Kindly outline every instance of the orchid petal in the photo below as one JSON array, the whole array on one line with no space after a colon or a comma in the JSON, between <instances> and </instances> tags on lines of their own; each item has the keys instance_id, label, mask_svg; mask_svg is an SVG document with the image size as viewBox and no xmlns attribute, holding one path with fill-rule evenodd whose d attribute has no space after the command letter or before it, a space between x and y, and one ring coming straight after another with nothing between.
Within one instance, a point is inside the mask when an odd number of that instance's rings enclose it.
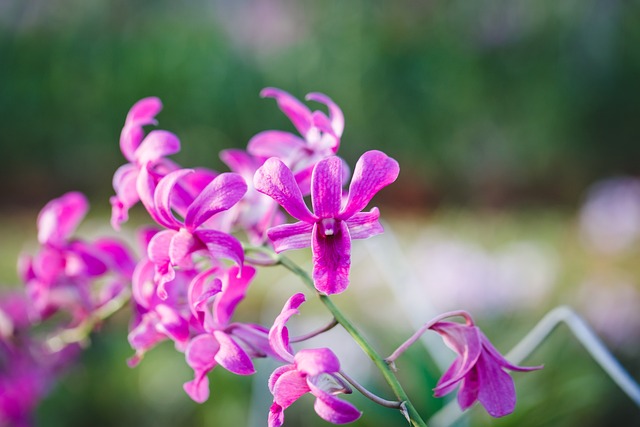
<instances>
[{"instance_id":1,"label":"orchid petal","mask_svg":"<svg viewBox=\"0 0 640 427\"><path fill-rule=\"evenodd\" d=\"M169 248L169 258L172 265L177 266L183 264L184 261L189 261L188 256L197 250L204 249L204 245L199 240L195 239L191 233L185 229L181 229L176 233L174 234L171 240Z\"/></svg>"},{"instance_id":2,"label":"orchid petal","mask_svg":"<svg viewBox=\"0 0 640 427\"><path fill-rule=\"evenodd\" d=\"M229 167L231 171L240 174L243 178L252 177L256 170L258 161L250 154L246 151L238 149L224 149L219 154L220 159ZM271 157L270 155L265 157Z\"/></svg>"},{"instance_id":3,"label":"orchid petal","mask_svg":"<svg viewBox=\"0 0 640 427\"><path fill-rule=\"evenodd\" d=\"M221 293L215 301L213 309L213 317L215 322L220 326L227 325L233 314L238 304L244 299L247 290L256 272L255 268L248 266L244 266L242 270L235 266L229 269L226 273L226 282Z\"/></svg>"},{"instance_id":4,"label":"orchid petal","mask_svg":"<svg viewBox=\"0 0 640 427\"><path fill-rule=\"evenodd\" d=\"M281 110L291 121L301 135L306 136L309 130L312 126L311 111L297 99L288 93L282 90L274 88L265 88L260 93L260 97L270 97L275 98L278 105Z\"/></svg>"},{"instance_id":5,"label":"orchid petal","mask_svg":"<svg viewBox=\"0 0 640 427\"><path fill-rule=\"evenodd\" d=\"M378 219L380 214L378 208L372 208L371 212L360 212L355 214L345 221L349 230L350 235L352 239L364 239L383 233L384 230Z\"/></svg>"},{"instance_id":6,"label":"orchid petal","mask_svg":"<svg viewBox=\"0 0 640 427\"><path fill-rule=\"evenodd\" d=\"M131 281L132 281L132 296L136 303L147 309L151 308L152 301L156 291L155 285L153 281L155 266L149 259L145 258L140 261L134 270Z\"/></svg>"},{"instance_id":7,"label":"orchid petal","mask_svg":"<svg viewBox=\"0 0 640 427\"><path fill-rule=\"evenodd\" d=\"M138 175L138 168L132 164L125 164L118 168L114 174L113 181L113 185L116 195L110 198L110 202L112 206L112 212L111 223L114 229L118 230L120 224L128 220L128 210L139 201L139 197L136 186Z\"/></svg>"},{"instance_id":8,"label":"orchid petal","mask_svg":"<svg viewBox=\"0 0 640 427\"><path fill-rule=\"evenodd\" d=\"M514 410L516 402L515 388L513 380L509 374L501 369L500 365L490 358L483 354L478 360L476 369L477 371L479 385L478 400L485 408L490 415L494 417L501 417L510 414Z\"/></svg>"},{"instance_id":9,"label":"orchid petal","mask_svg":"<svg viewBox=\"0 0 640 427\"><path fill-rule=\"evenodd\" d=\"M339 137L342 135L344 128L344 116L342 110L327 96L324 94L315 92L313 93L309 93L305 98L306 100L310 100L318 102L325 104L328 108L329 112L329 117L331 122L331 126L336 136Z\"/></svg>"},{"instance_id":10,"label":"orchid petal","mask_svg":"<svg viewBox=\"0 0 640 427\"><path fill-rule=\"evenodd\" d=\"M335 224L338 226L333 235L325 235L321 233L319 224L315 224L312 232L313 274L314 283L317 290L328 295L340 293L344 291L347 287L349 282L349 278L351 246L351 240L347 226L344 221L340 221Z\"/></svg>"},{"instance_id":11,"label":"orchid petal","mask_svg":"<svg viewBox=\"0 0 640 427\"><path fill-rule=\"evenodd\" d=\"M451 322L436 322L430 329L436 331L443 337L445 344L458 354L458 358L455 362L456 370L452 366L438 382L436 389L434 389L436 396L440 396L450 389L449 385L459 382L475 365L481 353L482 349L478 328Z\"/></svg>"},{"instance_id":12,"label":"orchid petal","mask_svg":"<svg viewBox=\"0 0 640 427\"><path fill-rule=\"evenodd\" d=\"M194 233L204 244L213 260L217 260L219 258L225 258L230 260L241 266L244 261L244 251L240 242L233 236L223 232L215 230L206 230L196 230Z\"/></svg>"},{"instance_id":13,"label":"orchid petal","mask_svg":"<svg viewBox=\"0 0 640 427\"><path fill-rule=\"evenodd\" d=\"M287 372L296 370L296 368L293 364L284 365L276 368L270 376L268 382L268 386L269 390L273 395L274 391L275 385L280 377L282 375Z\"/></svg>"},{"instance_id":14,"label":"orchid petal","mask_svg":"<svg viewBox=\"0 0 640 427\"><path fill-rule=\"evenodd\" d=\"M167 156L178 153L180 150L180 142L177 136L169 131L159 130L153 130L146 136L138 148L135 153L137 159L137 163L142 166L160 159Z\"/></svg>"},{"instance_id":15,"label":"orchid petal","mask_svg":"<svg viewBox=\"0 0 640 427\"><path fill-rule=\"evenodd\" d=\"M88 202L86 198L82 193L76 192L69 192L60 197L48 202L40 212L37 219L38 235L38 241L42 244L48 244L59 245L63 243L68 239L85 216L89 208Z\"/></svg>"},{"instance_id":16,"label":"orchid petal","mask_svg":"<svg viewBox=\"0 0 640 427\"><path fill-rule=\"evenodd\" d=\"M188 298L190 310L194 317L199 318L199 313L203 311L203 305L215 295L219 293L222 289L222 281L213 275L219 271L215 268L211 268L201 272L190 282L188 290Z\"/></svg>"},{"instance_id":17,"label":"orchid petal","mask_svg":"<svg viewBox=\"0 0 640 427\"><path fill-rule=\"evenodd\" d=\"M313 170L311 192L312 190L312 202L315 215L321 218L332 218L337 216L340 208L342 197L342 162L340 158L333 156L319 161Z\"/></svg>"},{"instance_id":18,"label":"orchid petal","mask_svg":"<svg viewBox=\"0 0 640 427\"><path fill-rule=\"evenodd\" d=\"M155 311L158 313L161 327L164 332L175 341L186 341L189 337L189 326L187 321L183 318L171 307L165 304L159 304L155 307Z\"/></svg>"},{"instance_id":19,"label":"orchid petal","mask_svg":"<svg viewBox=\"0 0 640 427\"><path fill-rule=\"evenodd\" d=\"M365 153L361 156L356 165L349 190L349 194L347 202L340 214L340 219L347 219L356 213L364 209L376 193L386 186L394 182L399 174L399 167L398 162L379 151L373 150Z\"/></svg>"},{"instance_id":20,"label":"orchid petal","mask_svg":"<svg viewBox=\"0 0 640 427\"><path fill-rule=\"evenodd\" d=\"M133 105L129 111L120 137L120 147L123 154L128 161L135 162L135 151L141 143L144 135L142 126L153 124L157 124L155 117L162 108L162 103L157 97L149 97L140 100Z\"/></svg>"},{"instance_id":21,"label":"orchid petal","mask_svg":"<svg viewBox=\"0 0 640 427\"><path fill-rule=\"evenodd\" d=\"M247 190L247 186L244 180L240 175L233 173L224 173L219 175L207 185L188 208L185 218L185 226L191 231L199 226L216 213L230 208L234 205L243 197Z\"/></svg>"},{"instance_id":22,"label":"orchid petal","mask_svg":"<svg viewBox=\"0 0 640 427\"><path fill-rule=\"evenodd\" d=\"M267 230L267 234L272 243L273 243L275 252L278 253L288 250L305 248L311 246L311 238L313 227L313 225L306 222L301 221L291 224L284 224L273 227Z\"/></svg>"},{"instance_id":23,"label":"orchid petal","mask_svg":"<svg viewBox=\"0 0 640 427\"><path fill-rule=\"evenodd\" d=\"M158 284L157 295L162 299L166 299L168 295L163 285L175 278L175 272L171 265L169 253L171 241L176 232L172 230L164 230L154 235L147 248L147 253L149 258L155 265L156 274L154 279Z\"/></svg>"},{"instance_id":24,"label":"orchid petal","mask_svg":"<svg viewBox=\"0 0 640 427\"><path fill-rule=\"evenodd\" d=\"M529 371L538 370L543 368L543 366L537 366L527 367L515 365L506 360L492 344L484 334L480 330L480 337L484 351L488 353L487 356L495 360L501 367L506 368L511 370L524 372Z\"/></svg>"},{"instance_id":25,"label":"orchid petal","mask_svg":"<svg viewBox=\"0 0 640 427\"><path fill-rule=\"evenodd\" d=\"M257 170L254 179L254 185L257 190L269 196L275 200L290 214L295 218L299 220L312 223L317 219L309 210L304 203L302 195L291 170L280 160L276 158L270 158Z\"/></svg>"},{"instance_id":26,"label":"orchid petal","mask_svg":"<svg viewBox=\"0 0 640 427\"><path fill-rule=\"evenodd\" d=\"M286 160L296 156L297 153L306 147L306 141L298 136L288 132L273 130L260 132L249 140L247 147L247 151L254 156L265 158L275 157Z\"/></svg>"},{"instance_id":27,"label":"orchid petal","mask_svg":"<svg viewBox=\"0 0 640 427\"><path fill-rule=\"evenodd\" d=\"M294 358L296 369L306 375L311 376L315 376L324 373L329 373L338 372L340 369L340 364L336 355L329 348L317 348L315 349L304 349L297 352Z\"/></svg>"},{"instance_id":28,"label":"orchid petal","mask_svg":"<svg viewBox=\"0 0 640 427\"><path fill-rule=\"evenodd\" d=\"M318 389L312 389L312 392L317 399L314 404L314 408L317 414L323 419L333 424L343 424L350 423L360 418L362 414L357 408L350 403L336 397L327 393L322 392Z\"/></svg>"},{"instance_id":29,"label":"orchid petal","mask_svg":"<svg viewBox=\"0 0 640 427\"><path fill-rule=\"evenodd\" d=\"M221 331L216 330L212 332L220 347L219 351L216 353L215 358L216 362L229 371L238 375L250 375L256 372L250 357L246 353L229 335Z\"/></svg>"},{"instance_id":30,"label":"orchid petal","mask_svg":"<svg viewBox=\"0 0 640 427\"><path fill-rule=\"evenodd\" d=\"M274 323L269 332L269 342L271 347L278 356L283 360L290 363L294 360L289 342L289 336L286 324L290 317L299 313L298 307L305 302L305 296L301 293L297 293L288 299L281 312L274 321Z\"/></svg>"},{"instance_id":31,"label":"orchid petal","mask_svg":"<svg viewBox=\"0 0 640 427\"><path fill-rule=\"evenodd\" d=\"M185 354L186 362L194 371L194 380L184 384L184 389L195 402L202 403L208 399L209 395L209 383L206 374L216 366L215 356L219 350L220 346L214 337L208 334L201 334L192 339L187 347Z\"/></svg>"},{"instance_id":32,"label":"orchid petal","mask_svg":"<svg viewBox=\"0 0 640 427\"><path fill-rule=\"evenodd\" d=\"M283 410L289 407L294 402L302 396L310 391L310 389L305 376L296 370L290 370L283 372L279 372L277 379L273 383L272 391L274 398L274 402L281 406Z\"/></svg>"},{"instance_id":33,"label":"orchid petal","mask_svg":"<svg viewBox=\"0 0 640 427\"><path fill-rule=\"evenodd\" d=\"M157 214L160 224L168 228L176 230L182 227L182 223L175 218L171 208L171 198L174 187L179 180L186 175L195 172L190 169L180 169L169 173L159 181L154 193L154 197L155 211Z\"/></svg>"}]
</instances>

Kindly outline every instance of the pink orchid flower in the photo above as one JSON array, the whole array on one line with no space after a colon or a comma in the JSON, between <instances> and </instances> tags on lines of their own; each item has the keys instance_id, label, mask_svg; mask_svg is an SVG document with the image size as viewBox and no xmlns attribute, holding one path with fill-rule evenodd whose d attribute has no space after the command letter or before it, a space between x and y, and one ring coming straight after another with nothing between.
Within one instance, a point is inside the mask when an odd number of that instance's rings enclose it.
<instances>
[{"instance_id":1,"label":"pink orchid flower","mask_svg":"<svg viewBox=\"0 0 640 427\"><path fill-rule=\"evenodd\" d=\"M241 199L247 190L247 185L240 175L233 173L222 173L212 180L186 208L183 220L177 219L173 212L173 204L174 188L180 179L193 173L193 170L181 169L170 173L160 180L154 194L153 216L159 224L167 228L153 236L148 246L148 257L156 265L156 280L158 284L158 291L161 298L166 296L164 285L175 277L174 267L192 268L191 255L197 252L207 252L213 261L226 257L241 266L244 259L243 247L236 238L224 232L206 227L205 223L218 213L229 209Z\"/></svg>"},{"instance_id":2,"label":"pink orchid flower","mask_svg":"<svg viewBox=\"0 0 640 427\"><path fill-rule=\"evenodd\" d=\"M73 233L88 211L88 203L85 196L77 192L71 192L49 202L41 211L37 219L38 239L42 247L34 256L22 255L18 268L36 310L41 317L48 317L62 309L72 314L72 325L79 323L93 310L105 304L124 291L135 264L127 248L118 240L103 238L91 243L72 238ZM99 278L101 283L97 287L92 286Z\"/></svg>"},{"instance_id":3,"label":"pink orchid flower","mask_svg":"<svg viewBox=\"0 0 640 427\"><path fill-rule=\"evenodd\" d=\"M438 382L434 392L435 397L441 397L451 392L460 384L457 397L460 407L464 410L470 407L477 399L492 417L501 417L509 414L514 411L516 400L515 387L512 377L504 370L525 371L539 370L543 366L525 367L513 365L504 358L475 324L469 314L465 312L459 312L465 319L465 324L439 320L433 323L429 328L440 334L447 345L458 354L452 365L443 375Z\"/></svg>"},{"instance_id":4,"label":"pink orchid flower","mask_svg":"<svg viewBox=\"0 0 640 427\"><path fill-rule=\"evenodd\" d=\"M242 176L248 185L248 189L242 200L228 211L232 224L246 233L250 242L255 245L262 245L267 238L266 232L268 228L285 222L284 215L279 211L277 203L271 198L257 191L253 184L253 178L257 169L263 164L264 160L251 155L245 151L237 149L227 149L220 152L220 158L232 171Z\"/></svg>"},{"instance_id":5,"label":"pink orchid flower","mask_svg":"<svg viewBox=\"0 0 640 427\"><path fill-rule=\"evenodd\" d=\"M314 212L310 212L303 200L302 194L291 171L283 162L276 158L269 159L255 174L254 183L257 190L268 195L278 202L290 215L300 221L295 223L276 226L268 230L268 236L277 252L311 246L313 255L313 277L317 291L329 294L341 293L347 288L350 263L351 240L367 238L382 233L383 229L378 220L380 212L375 207L369 212L361 212L378 191L395 181L399 172L398 162L381 152L373 150L363 154L357 162L346 203L342 204L342 160L334 156L322 160L313 168L311 195Z\"/></svg>"},{"instance_id":6,"label":"pink orchid flower","mask_svg":"<svg viewBox=\"0 0 640 427\"><path fill-rule=\"evenodd\" d=\"M208 281L210 275L217 273L213 270L205 271L191 283L188 297L193 314L198 318L202 327L202 332L190 340L186 350L186 362L194 371L194 379L184 384L184 389L194 401L201 403L208 399L210 392L207 374L218 365L237 375L250 375L256 372L251 358L274 355L269 346L267 335L268 330L260 325L230 322L237 305L244 299L247 289L255 274L255 268L246 265L241 269L234 265L224 273L221 280Z\"/></svg>"},{"instance_id":7,"label":"pink orchid flower","mask_svg":"<svg viewBox=\"0 0 640 427\"><path fill-rule=\"evenodd\" d=\"M269 389L274 397L268 419L268 427L281 427L284 422L284 410L303 395L309 393L316 397L314 408L317 414L325 420L334 424L343 424L353 422L361 416L361 412L351 404L334 396L340 393L351 393L350 387L337 375L340 370L340 364L336 355L329 348L306 349L299 351L294 356L289 341L289 335L286 323L292 315L299 313L298 308L305 300L304 294L299 293L292 296L286 303L269 332L269 342L277 357L290 364L277 368L271 375L268 383Z\"/></svg>"},{"instance_id":8,"label":"pink orchid flower","mask_svg":"<svg viewBox=\"0 0 640 427\"><path fill-rule=\"evenodd\" d=\"M333 155L338 151L342 134L344 129L344 117L340 108L326 95L319 93L309 93L305 99L322 103L328 107L329 116L320 111L312 111L290 94L282 90L274 88L266 88L261 91L261 96L275 98L280 109L291 121L300 134L302 138L288 132L274 130L264 131L256 135L249 141L247 149L250 154L263 158L278 157L294 172L296 178L304 193L308 195L309 181L313 165L323 158Z\"/></svg>"},{"instance_id":9,"label":"pink orchid flower","mask_svg":"<svg viewBox=\"0 0 640 427\"><path fill-rule=\"evenodd\" d=\"M145 137L143 127L149 125L157 125L155 118L162 108L161 101L155 97L148 97L139 101L130 109L120 136L120 147L124 156L129 162L116 170L113 179L113 187L116 193L110 200L112 207L111 223L114 229L118 230L121 224L128 220L128 210L140 200L151 215L155 213L153 196L156 185L161 178L172 171L178 170L180 166L165 157L180 152L180 142L177 136L170 132L162 130L153 130ZM198 168L194 174L182 183L176 198L176 206L181 214L184 209L203 188L216 176L215 172L206 169Z\"/></svg>"}]
</instances>

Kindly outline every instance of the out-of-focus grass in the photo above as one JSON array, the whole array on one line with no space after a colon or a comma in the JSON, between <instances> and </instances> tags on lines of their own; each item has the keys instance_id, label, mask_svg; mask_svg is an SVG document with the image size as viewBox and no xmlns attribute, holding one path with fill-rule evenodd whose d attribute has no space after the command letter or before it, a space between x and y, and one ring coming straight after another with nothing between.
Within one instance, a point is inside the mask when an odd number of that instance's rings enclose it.
<instances>
[{"instance_id":1,"label":"out-of-focus grass","mask_svg":"<svg viewBox=\"0 0 640 427\"><path fill-rule=\"evenodd\" d=\"M622 276L638 290L640 245L616 256L599 254L584 244L573 212L554 210L511 212L473 212L461 210L444 210L429 214L405 213L384 209L390 230L400 241L403 254L416 269L417 277L429 284L434 278L420 271L422 255L435 248L461 247L482 254L482 259L503 266L511 249L523 242L542 251L552 263L548 286L528 301L513 301L517 308L491 306L492 294L486 294L487 309L477 300L472 308L461 305L457 308L470 310L495 345L505 353L550 309L559 304L569 304L588 318L634 376L640 377L638 330L627 329L628 340L617 338L614 333L625 333L624 323L617 329L604 322L625 311L594 315L602 297L590 298L592 277L613 279ZM122 312L105 324L102 331L95 335L80 364L71 370L38 409L38 426L82 426L99 421L99 425L175 426L248 425L252 419L251 398L254 384L268 401L266 384L254 383L252 378L238 378L218 368L210 374L212 397L203 405L194 404L182 390L182 383L190 379L192 374L183 357L166 342L150 352L136 369L129 369L124 362L132 353L126 340L128 313ZM546 364L542 371L514 375L518 392L518 405L514 414L499 420L490 419L477 404L466 418L471 425L570 426L632 425L640 423L640 415L631 402L602 371L565 327L560 327L525 364ZM335 297L336 302L360 327L383 355L388 354L411 333L407 313L395 300L378 266L367 252L366 242L355 242L351 287L346 293ZM240 306L238 314L241 320L271 322L286 298L294 292L307 290L281 268L263 268L249 294L247 304ZM444 400L431 398L431 391L440 374L426 349L418 343L398 361L399 375L416 404L426 417L442 406ZM18 284L14 263L20 251L36 248L35 212L4 216L0 221L1 240L0 277L3 284ZM352 371L369 388L390 399L390 392L363 353L349 343L348 337L336 328L326 340L318 339L313 345L327 345L333 339L345 369ZM372 404L357 393L348 398L365 412L358 426L402 425L403 419L395 412ZM292 319L293 334L324 324L328 316L307 291L309 301L302 309L302 316ZM320 426L327 425L312 413L312 399L306 396L286 411L287 425ZM101 222L98 213L77 231L80 238L108 230L106 212ZM450 271L464 270L473 260L455 259ZM302 263L308 262L308 251L300 251L291 255ZM469 284L487 282L472 269ZM490 289L500 298L509 301L509 290ZM453 290L444 275L441 288L433 288L444 293ZM516 278L511 291L529 282L527 277ZM450 300L426 296L425 303ZM272 369L260 360L257 368ZM630 328L635 319L623 319ZM616 283L611 283L611 293L616 292ZM515 299L529 294L515 293Z\"/></svg>"}]
</instances>

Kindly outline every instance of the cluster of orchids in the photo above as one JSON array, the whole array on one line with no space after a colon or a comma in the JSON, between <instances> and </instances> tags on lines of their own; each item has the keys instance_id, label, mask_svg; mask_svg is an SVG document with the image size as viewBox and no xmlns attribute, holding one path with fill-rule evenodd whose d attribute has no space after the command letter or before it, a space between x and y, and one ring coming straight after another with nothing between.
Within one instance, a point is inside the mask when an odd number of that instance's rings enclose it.
<instances>
[{"instance_id":1,"label":"cluster of orchids","mask_svg":"<svg viewBox=\"0 0 640 427\"><path fill-rule=\"evenodd\" d=\"M0 425L29 425L32 412L63 369L75 360L88 336L113 313L129 306L132 312L128 341L133 349L128 365L142 364L144 355L162 341L171 341L193 371L193 379L184 384L184 390L195 402L206 402L210 393L208 374L217 366L239 376L255 374L255 358L271 358L281 363L267 381L274 400L266 417L269 427L284 425L286 409L307 392L315 397L314 411L324 420L336 424L355 422L363 413L341 395L356 390L376 403L397 410L412 426L426 425L396 377L396 361L425 331L437 332L457 356L433 389L438 398L456 390L460 408L467 409L477 401L495 418L512 413L516 400L513 380L507 370L528 371L539 367L520 367L509 362L495 349L466 311L447 312L428 322L388 357L382 357L330 298L349 288L352 239L365 239L383 232L378 208L366 209L375 194L398 178L399 164L381 151L367 151L359 158L352 172L344 160L337 156L344 127L343 111L328 97L319 93L308 94L305 100L323 104L327 111L313 111L295 97L279 89L267 88L260 95L274 99L300 135L273 129L256 134L244 149L226 149L219 156L231 171L222 173L204 168L184 168L168 157L180 151L180 139L170 131L145 129L157 125L156 117L163 105L156 97L141 99L130 109L120 136L120 149L128 162L114 172L111 225L117 230L128 220L130 209L140 202L154 223L137 230L138 249L111 237L88 242L74 235L89 208L86 196L73 191L47 203L37 218L39 248L36 254L21 256L18 269L26 291L3 295L0 302ZM282 296L282 309L271 325L238 322L233 319L260 269L279 264L300 278L308 294L320 299L334 319L327 327L291 339L287 325L308 297L303 293ZM339 359L331 348L304 348L305 341L338 325L346 330L383 375L394 397L389 400L375 395L342 370ZM281 253L311 247L313 270L309 273Z\"/></svg>"}]
</instances>

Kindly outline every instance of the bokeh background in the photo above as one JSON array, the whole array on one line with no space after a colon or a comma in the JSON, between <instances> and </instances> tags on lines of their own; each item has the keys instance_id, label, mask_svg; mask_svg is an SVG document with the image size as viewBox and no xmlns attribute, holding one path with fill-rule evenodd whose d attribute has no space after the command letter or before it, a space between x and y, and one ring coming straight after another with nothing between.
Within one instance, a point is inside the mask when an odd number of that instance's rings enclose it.
<instances>
[{"instance_id":1,"label":"bokeh background","mask_svg":"<svg viewBox=\"0 0 640 427\"><path fill-rule=\"evenodd\" d=\"M499 348L506 352L552 307L567 303L584 316L635 378L640 378L640 129L640 2L617 0L363 1L258 0L248 1L0 0L0 139L4 161L0 173L0 277L3 286L19 286L14 264L20 252L35 248L35 218L41 205L69 190L85 191L92 202L92 214L78 233L89 236L107 232L112 173L124 162L117 143L127 110L137 99L154 94L164 101L159 126L180 136L183 151L174 157L181 165L224 169L217 155L222 148L244 147L251 136L265 129L294 130L272 100L258 98L261 88L275 85L301 98L310 91L324 92L342 107L347 122L340 153L352 165L363 151L379 148L401 162L401 179L377 198L387 222L387 240L359 243L360 258L354 261L353 293L338 299L388 353L433 313L461 307L472 312ZM182 356L168 345L157 348L133 371L123 361L132 354L126 341L127 313L120 313L95 336L80 365L70 371L38 409L38 426L131 425L264 425L256 416L264 404L264 386L250 378L237 379L217 369L212 375L212 400L201 406L191 402L180 387L191 376ZM515 376L520 398L515 415L492 421L476 407L461 425L640 425L639 410L603 373L565 327L560 327L528 362L546 364L545 371ZM443 403L430 395L439 374L437 357L419 347L410 351L401 372L424 414L434 413ZM286 297L272 288L300 290L283 272L267 273L248 303L254 318L269 323ZM366 413L358 425L403 425L395 412L377 408L353 396ZM387 390L356 348L343 354L370 387L385 395ZM287 414L288 425L327 425L312 415L309 400L297 403ZM407 298L424 302L424 313L407 303ZM403 289L407 274L418 286ZM146 221L140 210L132 224Z\"/></svg>"}]
</instances>

